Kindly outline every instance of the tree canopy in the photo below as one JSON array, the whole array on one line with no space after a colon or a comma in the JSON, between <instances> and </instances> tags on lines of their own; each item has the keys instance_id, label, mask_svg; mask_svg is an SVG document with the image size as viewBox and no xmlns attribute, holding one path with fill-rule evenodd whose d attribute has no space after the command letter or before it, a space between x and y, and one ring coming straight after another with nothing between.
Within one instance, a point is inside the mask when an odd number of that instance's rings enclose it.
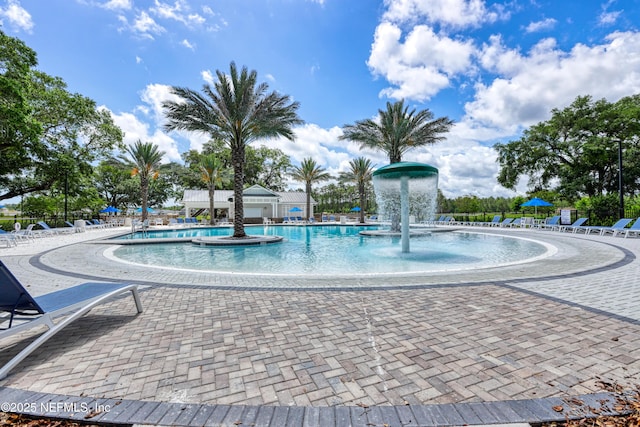
<instances>
[{"instance_id":1,"label":"tree canopy","mask_svg":"<svg viewBox=\"0 0 640 427\"><path fill-rule=\"evenodd\" d=\"M290 97L276 92L269 92L267 83L257 84L257 71L250 71L245 67L239 70L235 63L231 61L229 74L216 70L217 79L212 86L205 84L201 93L187 88L173 87L172 92L182 99L178 102L168 101L163 104L168 121L165 127L168 130L183 130L204 133L229 145L232 154L234 200L234 238L245 238L244 224L243 189L246 157L245 152L246 146L257 139L279 137L294 140L293 126L303 123L297 114L299 103L290 101Z\"/></svg>"},{"instance_id":2,"label":"tree canopy","mask_svg":"<svg viewBox=\"0 0 640 427\"><path fill-rule=\"evenodd\" d=\"M359 121L352 125L343 125L343 133L340 137L341 140L350 140L361 144L361 148L368 147L384 152L389 156L390 163L396 163L402 161L402 156L408 151L413 148L436 143L444 139L443 133L447 133L453 122L445 116L434 120L434 113L427 109L417 112L404 105L404 99L395 103L387 102L386 110L379 110L378 120L367 119Z\"/></svg>"},{"instance_id":3,"label":"tree canopy","mask_svg":"<svg viewBox=\"0 0 640 427\"><path fill-rule=\"evenodd\" d=\"M70 93L62 78L50 76L34 68L37 64L36 54L21 41L7 36L0 31L0 158L0 200L34 192L47 190L60 180L76 181L82 176L90 175L93 162L109 154L113 148L120 145L123 137L122 131L114 124L108 111L99 109L94 101L77 93Z\"/></svg>"},{"instance_id":4,"label":"tree canopy","mask_svg":"<svg viewBox=\"0 0 640 427\"><path fill-rule=\"evenodd\" d=\"M639 190L640 163L636 162L640 148L640 95L633 95L612 103L603 99L595 101L589 96L578 96L571 105L563 109L553 109L549 120L539 123L524 131L520 139L503 144L496 144L500 169L498 180L500 184L513 190L522 176L528 176L530 189L534 191L553 189L569 200L576 200L583 196L598 196L617 192L619 175L618 158L619 144L622 149L624 193L633 194Z\"/></svg>"}]
</instances>

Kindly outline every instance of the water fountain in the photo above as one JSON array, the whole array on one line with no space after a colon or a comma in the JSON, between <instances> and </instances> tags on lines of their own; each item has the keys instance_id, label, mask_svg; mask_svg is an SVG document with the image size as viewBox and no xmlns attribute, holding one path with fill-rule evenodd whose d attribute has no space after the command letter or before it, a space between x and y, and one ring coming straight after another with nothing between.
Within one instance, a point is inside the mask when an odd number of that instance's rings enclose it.
<instances>
[{"instance_id":1,"label":"water fountain","mask_svg":"<svg viewBox=\"0 0 640 427\"><path fill-rule=\"evenodd\" d=\"M409 252L410 246L410 220L424 221L432 218L436 211L437 199L438 169L430 165L411 162L400 162L385 166L373 172L373 184L380 215L391 222L391 233L399 233L401 237L401 245L403 254Z\"/></svg>"}]
</instances>

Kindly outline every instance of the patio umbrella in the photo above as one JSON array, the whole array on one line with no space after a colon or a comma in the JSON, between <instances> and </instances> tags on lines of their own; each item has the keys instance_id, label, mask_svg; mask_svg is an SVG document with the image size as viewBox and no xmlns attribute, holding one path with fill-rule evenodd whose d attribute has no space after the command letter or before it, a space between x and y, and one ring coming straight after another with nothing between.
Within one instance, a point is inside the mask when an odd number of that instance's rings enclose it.
<instances>
[{"instance_id":1,"label":"patio umbrella","mask_svg":"<svg viewBox=\"0 0 640 427\"><path fill-rule=\"evenodd\" d=\"M361 208L357 206L355 208L354 206L351 210L351 211L356 212L362 211L361 210Z\"/></svg>"},{"instance_id":2,"label":"patio umbrella","mask_svg":"<svg viewBox=\"0 0 640 427\"><path fill-rule=\"evenodd\" d=\"M148 213L155 213L155 210L149 207L146 209ZM140 207L136 209L136 213L140 213L142 212L142 208Z\"/></svg>"},{"instance_id":3,"label":"patio umbrella","mask_svg":"<svg viewBox=\"0 0 640 427\"><path fill-rule=\"evenodd\" d=\"M120 212L120 210L112 206L109 206L104 209L101 210L100 213L113 213Z\"/></svg>"},{"instance_id":4,"label":"patio umbrella","mask_svg":"<svg viewBox=\"0 0 640 427\"><path fill-rule=\"evenodd\" d=\"M288 211L293 212L300 212L303 210L298 207L294 207Z\"/></svg>"},{"instance_id":5,"label":"patio umbrella","mask_svg":"<svg viewBox=\"0 0 640 427\"><path fill-rule=\"evenodd\" d=\"M524 203L520 206L527 207L534 207L535 213L537 216L537 207L546 207L553 206L553 204L546 201L542 199L535 197Z\"/></svg>"}]
</instances>

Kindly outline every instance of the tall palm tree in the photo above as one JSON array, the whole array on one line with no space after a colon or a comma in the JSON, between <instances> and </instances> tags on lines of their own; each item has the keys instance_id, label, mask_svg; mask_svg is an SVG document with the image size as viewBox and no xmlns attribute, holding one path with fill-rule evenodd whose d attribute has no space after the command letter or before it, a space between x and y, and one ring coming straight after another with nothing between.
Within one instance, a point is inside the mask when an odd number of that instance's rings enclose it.
<instances>
[{"instance_id":1,"label":"tall palm tree","mask_svg":"<svg viewBox=\"0 0 640 427\"><path fill-rule=\"evenodd\" d=\"M311 195L312 185L314 182L323 181L331 178L330 174L326 172L324 168L320 167L312 158L304 158L302 161L300 166L294 166L293 171L291 175L294 180L305 183L306 201L306 214L309 218L311 210Z\"/></svg>"},{"instance_id":2,"label":"tall palm tree","mask_svg":"<svg viewBox=\"0 0 640 427\"><path fill-rule=\"evenodd\" d=\"M229 178L227 173L227 169L223 167L222 161L214 154L209 154L204 156L200 159L199 166L202 181L206 184L208 190L209 196L210 225L215 225L214 204L215 186L222 186L227 182Z\"/></svg>"},{"instance_id":3,"label":"tall palm tree","mask_svg":"<svg viewBox=\"0 0 640 427\"><path fill-rule=\"evenodd\" d=\"M148 216L147 207L148 202L149 184L151 179L156 179L159 174L160 163L165 153L159 150L158 146L151 142L142 143L139 139L132 146L128 146L124 149L130 158L123 158L127 164L132 168L131 172L131 176L140 176L141 195L142 221L146 220Z\"/></svg>"},{"instance_id":4,"label":"tall palm tree","mask_svg":"<svg viewBox=\"0 0 640 427\"><path fill-rule=\"evenodd\" d=\"M363 157L357 157L359 158L353 159L349 162L350 168L348 171L340 173L340 180L343 181L355 182L357 184L359 196L360 218L360 223L365 223L364 219L366 203L366 185L372 180L373 166L371 160Z\"/></svg>"},{"instance_id":5,"label":"tall palm tree","mask_svg":"<svg viewBox=\"0 0 640 427\"><path fill-rule=\"evenodd\" d=\"M180 101L165 101L163 105L168 121L164 128L168 130L184 130L205 133L214 139L218 138L223 140L230 146L234 171L234 238L246 238L244 229L243 190L245 155L245 147L256 139L263 138L284 137L290 140L294 139L293 126L304 123L297 115L298 102L291 102L289 96L281 95L275 91L268 93L267 83L257 84L257 71L249 72L245 66L240 72L232 61L229 75L225 74L219 70L216 71L217 79L213 87L207 84L203 85L202 94L187 88L173 87L171 92L179 97Z\"/></svg>"},{"instance_id":6,"label":"tall palm tree","mask_svg":"<svg viewBox=\"0 0 640 427\"><path fill-rule=\"evenodd\" d=\"M410 111L404 104L404 100L393 103L387 102L386 111L379 110L378 121L367 119L359 121L352 125L343 125L343 133L340 137L341 140L349 140L360 143L362 148L367 147L385 152L389 157L390 163L402 162L402 155L412 148L435 143L444 139L442 135L447 132L453 123L449 118L443 117L433 120L433 113L427 109L416 113L415 109Z\"/></svg>"}]
</instances>

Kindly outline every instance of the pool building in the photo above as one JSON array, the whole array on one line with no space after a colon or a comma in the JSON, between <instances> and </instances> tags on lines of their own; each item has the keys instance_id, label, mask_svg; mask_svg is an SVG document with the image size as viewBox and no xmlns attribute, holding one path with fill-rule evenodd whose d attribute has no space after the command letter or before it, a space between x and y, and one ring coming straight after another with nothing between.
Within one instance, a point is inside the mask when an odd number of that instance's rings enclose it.
<instances>
[{"instance_id":1,"label":"pool building","mask_svg":"<svg viewBox=\"0 0 640 427\"><path fill-rule=\"evenodd\" d=\"M291 216L297 216L308 218L314 215L314 207L318 204L311 196L311 203L310 212L306 213L306 193L302 191L272 191L259 185L254 185L243 190L244 212L244 218L281 218ZM208 190L185 190L182 201L185 207L185 217L191 217L196 212L203 209L209 209L209 195ZM234 215L233 190L216 190L214 194L214 208L216 212L215 218L227 217L231 219Z\"/></svg>"}]
</instances>

